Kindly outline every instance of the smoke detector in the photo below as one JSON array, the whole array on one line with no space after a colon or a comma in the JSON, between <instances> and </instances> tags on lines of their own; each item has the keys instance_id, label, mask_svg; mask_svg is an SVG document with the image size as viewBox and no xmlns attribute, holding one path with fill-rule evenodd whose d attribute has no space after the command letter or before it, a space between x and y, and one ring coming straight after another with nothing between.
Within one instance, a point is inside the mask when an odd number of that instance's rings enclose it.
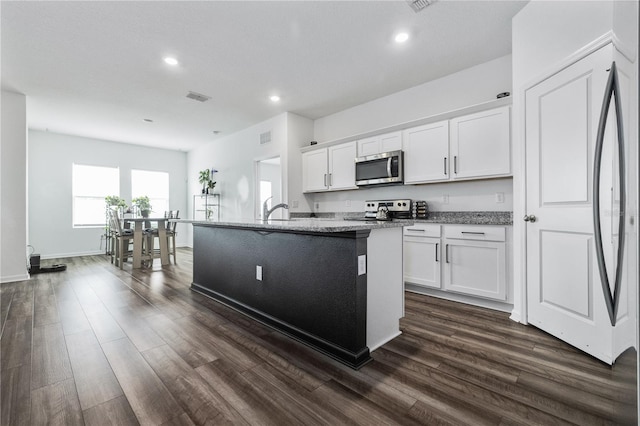
<instances>
[{"instance_id":1,"label":"smoke detector","mask_svg":"<svg viewBox=\"0 0 640 426\"><path fill-rule=\"evenodd\" d=\"M204 102L208 101L212 97L201 94L195 92L189 91L187 95L186 96L187 98L195 100L200 102Z\"/></svg>"},{"instance_id":2,"label":"smoke detector","mask_svg":"<svg viewBox=\"0 0 640 426\"><path fill-rule=\"evenodd\" d=\"M407 0L407 2L411 8L415 13L418 13L437 0Z\"/></svg>"}]
</instances>

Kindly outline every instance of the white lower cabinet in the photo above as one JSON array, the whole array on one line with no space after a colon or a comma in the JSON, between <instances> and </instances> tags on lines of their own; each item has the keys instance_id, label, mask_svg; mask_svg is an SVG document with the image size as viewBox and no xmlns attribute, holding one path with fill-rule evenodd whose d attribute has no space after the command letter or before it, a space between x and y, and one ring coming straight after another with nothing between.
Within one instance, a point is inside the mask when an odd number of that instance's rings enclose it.
<instances>
[{"instance_id":1,"label":"white lower cabinet","mask_svg":"<svg viewBox=\"0 0 640 426\"><path fill-rule=\"evenodd\" d=\"M441 252L440 225L415 224L417 225L404 228L404 281L418 285L433 288L441 289Z\"/></svg>"},{"instance_id":2,"label":"white lower cabinet","mask_svg":"<svg viewBox=\"0 0 640 426\"><path fill-rule=\"evenodd\" d=\"M507 301L507 273L506 228L498 226L416 224L404 229L404 278L406 283L448 292L489 299L503 302Z\"/></svg>"},{"instance_id":3,"label":"white lower cabinet","mask_svg":"<svg viewBox=\"0 0 640 426\"><path fill-rule=\"evenodd\" d=\"M501 227L471 226L452 226L444 226L444 262L443 266L444 284L444 289L448 291L483 297L502 301L506 300L506 263L505 240L505 229Z\"/></svg>"}]
</instances>

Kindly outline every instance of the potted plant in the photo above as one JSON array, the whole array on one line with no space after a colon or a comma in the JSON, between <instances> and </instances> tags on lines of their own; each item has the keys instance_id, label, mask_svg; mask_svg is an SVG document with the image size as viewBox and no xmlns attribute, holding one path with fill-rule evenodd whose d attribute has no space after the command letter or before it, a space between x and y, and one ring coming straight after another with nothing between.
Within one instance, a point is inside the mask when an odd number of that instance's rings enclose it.
<instances>
[{"instance_id":1,"label":"potted plant","mask_svg":"<svg viewBox=\"0 0 640 426\"><path fill-rule=\"evenodd\" d=\"M199 172L199 183L203 185L202 190L202 194L205 194L207 190L208 184L210 180L210 169L206 169Z\"/></svg>"},{"instance_id":2,"label":"potted plant","mask_svg":"<svg viewBox=\"0 0 640 426\"><path fill-rule=\"evenodd\" d=\"M218 171L214 169L206 169L199 172L199 183L203 185L202 190L202 194L212 194L215 187L216 183L213 179L213 174Z\"/></svg>"},{"instance_id":3,"label":"potted plant","mask_svg":"<svg viewBox=\"0 0 640 426\"><path fill-rule=\"evenodd\" d=\"M141 217L148 217L152 207L150 204L150 201L148 196L142 196L132 199L132 204L135 205L140 212Z\"/></svg>"},{"instance_id":4,"label":"potted plant","mask_svg":"<svg viewBox=\"0 0 640 426\"><path fill-rule=\"evenodd\" d=\"M114 207L121 213L124 211L127 206L125 200L116 195L111 195L113 196L107 196L105 197L105 201L107 209L110 208L114 208Z\"/></svg>"}]
</instances>

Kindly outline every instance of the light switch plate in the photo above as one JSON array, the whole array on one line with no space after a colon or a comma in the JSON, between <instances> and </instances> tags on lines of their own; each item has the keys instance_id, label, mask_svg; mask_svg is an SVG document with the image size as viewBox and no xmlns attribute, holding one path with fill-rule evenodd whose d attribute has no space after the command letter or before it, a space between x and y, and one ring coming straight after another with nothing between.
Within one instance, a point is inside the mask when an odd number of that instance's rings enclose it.
<instances>
[{"instance_id":1,"label":"light switch plate","mask_svg":"<svg viewBox=\"0 0 640 426\"><path fill-rule=\"evenodd\" d=\"M359 255L358 258L358 276L366 274L366 255Z\"/></svg>"}]
</instances>

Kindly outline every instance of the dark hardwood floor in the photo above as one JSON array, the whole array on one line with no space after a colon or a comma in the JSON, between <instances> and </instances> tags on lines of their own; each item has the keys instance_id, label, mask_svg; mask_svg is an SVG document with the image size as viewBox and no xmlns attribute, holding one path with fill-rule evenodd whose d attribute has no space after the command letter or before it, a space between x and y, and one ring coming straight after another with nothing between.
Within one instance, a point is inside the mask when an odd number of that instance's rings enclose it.
<instances>
[{"instance_id":1,"label":"dark hardwood floor","mask_svg":"<svg viewBox=\"0 0 640 426\"><path fill-rule=\"evenodd\" d=\"M65 272L36 275L32 280L1 285L1 425L149 424L154 425L184 424L337 425L347 424L508 425L586 425L635 424L635 356L620 360L613 369L532 327L515 323L502 313L410 293L406 293L406 317L400 322L404 334L372 353L374 361L356 372L226 307L189 290L192 273L191 250L180 249L177 265L132 271L128 264L123 271L110 264L105 255L51 260L68 265Z\"/></svg>"}]
</instances>

